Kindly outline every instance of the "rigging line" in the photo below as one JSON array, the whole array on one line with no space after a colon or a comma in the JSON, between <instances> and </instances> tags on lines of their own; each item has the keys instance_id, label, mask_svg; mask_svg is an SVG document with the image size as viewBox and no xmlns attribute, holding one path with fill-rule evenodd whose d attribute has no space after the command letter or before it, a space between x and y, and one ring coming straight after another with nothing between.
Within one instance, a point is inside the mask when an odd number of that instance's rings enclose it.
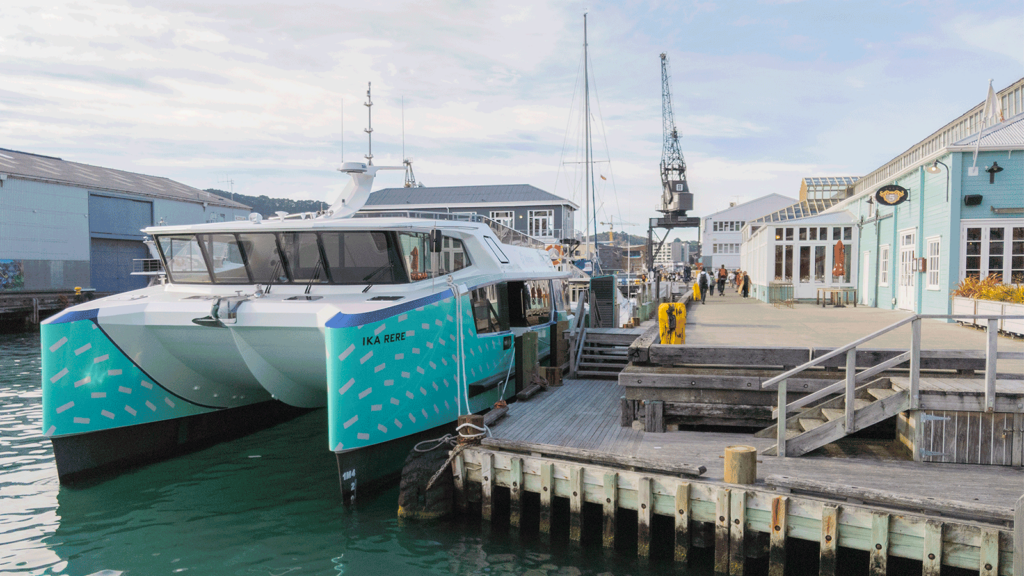
<instances>
[{"instance_id":1,"label":"rigging line","mask_svg":"<svg viewBox=\"0 0 1024 576\"><path fill-rule=\"evenodd\" d=\"M570 102L570 109L567 118L567 125L564 133L562 149L560 155L560 166L558 170L556 170L556 178L553 191L557 193L558 178L562 171L561 162L565 156L565 150L568 139L569 131L572 121L573 115L573 111L575 107L576 96L579 85L579 70L582 65L577 65L577 75L572 98ZM569 190L573 190L572 185ZM565 178L569 178L567 174Z\"/></svg>"}]
</instances>

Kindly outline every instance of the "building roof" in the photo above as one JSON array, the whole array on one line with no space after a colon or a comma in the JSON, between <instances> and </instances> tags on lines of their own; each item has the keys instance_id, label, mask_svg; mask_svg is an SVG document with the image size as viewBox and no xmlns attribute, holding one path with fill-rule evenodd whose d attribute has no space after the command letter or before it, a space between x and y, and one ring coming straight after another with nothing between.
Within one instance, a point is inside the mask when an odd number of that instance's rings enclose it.
<instances>
[{"instance_id":1,"label":"building roof","mask_svg":"<svg viewBox=\"0 0 1024 576\"><path fill-rule=\"evenodd\" d=\"M705 221L707 219L718 220L718 215L748 207L753 204L768 202L772 202L773 203L778 201L786 203L794 203L798 200L776 193L772 193L761 197L756 198L740 204L726 208L717 212L704 217Z\"/></svg>"},{"instance_id":2,"label":"building roof","mask_svg":"<svg viewBox=\"0 0 1024 576\"><path fill-rule=\"evenodd\" d=\"M810 217L825 211L842 201L839 199L822 199L820 200L804 200L782 209L752 221L755 223L762 223L779 222Z\"/></svg>"},{"instance_id":3,"label":"building roof","mask_svg":"<svg viewBox=\"0 0 1024 576\"><path fill-rule=\"evenodd\" d=\"M513 185L486 185L464 186L396 188L386 188L371 193L365 207L384 206L436 206L496 204L506 205L515 204L547 204L566 205L576 209L580 208L570 201L530 185L524 184Z\"/></svg>"},{"instance_id":4,"label":"building roof","mask_svg":"<svg viewBox=\"0 0 1024 576\"><path fill-rule=\"evenodd\" d=\"M1024 114L1019 114L1014 117L985 130L981 138L980 149L1003 149L1024 147ZM973 148L978 142L979 133L970 136L953 143L950 147L951 149L964 148Z\"/></svg>"},{"instance_id":5,"label":"building roof","mask_svg":"<svg viewBox=\"0 0 1024 576\"><path fill-rule=\"evenodd\" d=\"M49 182L101 191L112 191L144 196L197 203L206 203L217 206L241 209L250 209L245 205L163 177L151 176L68 161L58 158L0 148L0 173L26 179Z\"/></svg>"}]
</instances>

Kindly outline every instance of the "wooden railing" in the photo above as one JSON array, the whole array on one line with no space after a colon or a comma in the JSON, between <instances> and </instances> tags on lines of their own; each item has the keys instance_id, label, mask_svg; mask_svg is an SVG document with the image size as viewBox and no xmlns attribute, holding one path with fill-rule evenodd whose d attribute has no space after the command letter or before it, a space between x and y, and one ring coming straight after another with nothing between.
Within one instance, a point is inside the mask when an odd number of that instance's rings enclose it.
<instances>
[{"instance_id":1,"label":"wooden railing","mask_svg":"<svg viewBox=\"0 0 1024 576\"><path fill-rule=\"evenodd\" d=\"M1021 354L999 353L997 349L998 323L1000 319L1024 319L1024 316L1000 315L951 315L915 314L783 373L762 383L762 390L778 385L778 403L773 415L777 423L777 452L780 457L785 457L786 431L787 416L799 408L826 397L842 392L845 396L845 430L848 435L856 430L854 394L857 384L872 376L909 361L910 365L910 375L909 406L912 411L920 406L921 319L983 319L987 321L985 385L985 407L987 412L994 411L996 396L996 362L998 358L1018 358ZM787 380L809 368L816 366L843 353L846 354L845 378L816 392L803 397L791 403L787 403ZM911 324L911 336L910 349L906 352L860 372L856 373L856 361L857 347L906 324Z\"/></svg>"}]
</instances>

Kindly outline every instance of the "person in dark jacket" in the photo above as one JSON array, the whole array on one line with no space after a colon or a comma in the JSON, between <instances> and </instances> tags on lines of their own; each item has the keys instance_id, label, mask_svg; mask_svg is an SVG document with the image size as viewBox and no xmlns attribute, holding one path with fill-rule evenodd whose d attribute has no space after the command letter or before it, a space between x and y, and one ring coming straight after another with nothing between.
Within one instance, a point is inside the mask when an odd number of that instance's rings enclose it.
<instances>
[{"instance_id":1,"label":"person in dark jacket","mask_svg":"<svg viewBox=\"0 0 1024 576\"><path fill-rule=\"evenodd\" d=\"M751 281L748 274L745 271L742 275L742 282L741 293L743 298L747 298L749 294L750 286Z\"/></svg>"},{"instance_id":2,"label":"person in dark jacket","mask_svg":"<svg viewBox=\"0 0 1024 576\"><path fill-rule=\"evenodd\" d=\"M711 277L706 270L702 270L698 276L698 284L700 291L702 305L707 303L705 301L708 293L711 289Z\"/></svg>"},{"instance_id":3,"label":"person in dark jacket","mask_svg":"<svg viewBox=\"0 0 1024 576\"><path fill-rule=\"evenodd\" d=\"M717 273L717 283L718 291L720 296L724 295L724 290L725 286L728 276L728 272L723 264Z\"/></svg>"}]
</instances>

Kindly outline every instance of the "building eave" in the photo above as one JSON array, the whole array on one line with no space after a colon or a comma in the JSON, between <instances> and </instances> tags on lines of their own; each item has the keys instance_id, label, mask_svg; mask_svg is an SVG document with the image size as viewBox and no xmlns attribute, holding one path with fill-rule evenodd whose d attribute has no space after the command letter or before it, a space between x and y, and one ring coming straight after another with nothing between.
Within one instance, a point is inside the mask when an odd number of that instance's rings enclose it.
<instances>
[{"instance_id":1,"label":"building eave","mask_svg":"<svg viewBox=\"0 0 1024 576\"><path fill-rule=\"evenodd\" d=\"M231 204L225 198L225 202L221 202L184 198L175 198L158 194L100 186L88 185L82 183L38 176L21 174L12 172L3 172L10 178L73 187L93 191L142 197L177 202L182 202L240 210L251 210L251 207L239 203Z\"/></svg>"},{"instance_id":2,"label":"building eave","mask_svg":"<svg viewBox=\"0 0 1024 576\"><path fill-rule=\"evenodd\" d=\"M499 201L487 201L468 203L448 203L444 204L436 203L417 203L378 205L365 205L361 211L374 211L389 210L393 211L402 210L409 210L425 208L462 208L485 207L524 206L568 206L574 210L578 210L579 206L568 200L539 200L535 201L507 201L503 202Z\"/></svg>"}]
</instances>

